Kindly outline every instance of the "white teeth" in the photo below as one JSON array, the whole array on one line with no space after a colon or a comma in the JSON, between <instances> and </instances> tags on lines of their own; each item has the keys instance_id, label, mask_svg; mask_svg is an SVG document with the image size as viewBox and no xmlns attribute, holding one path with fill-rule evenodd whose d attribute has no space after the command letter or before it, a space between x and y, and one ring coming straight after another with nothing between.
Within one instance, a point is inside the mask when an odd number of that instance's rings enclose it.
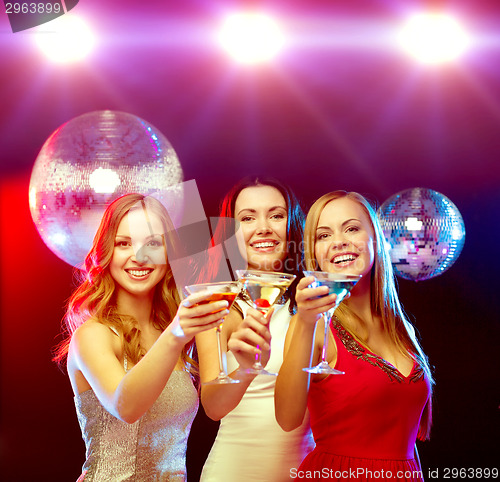
<instances>
[{"instance_id":1,"label":"white teeth","mask_svg":"<svg viewBox=\"0 0 500 482\"><path fill-rule=\"evenodd\" d=\"M150 270L128 270L129 273L134 276L141 277L146 275L150 273Z\"/></svg>"},{"instance_id":2,"label":"white teeth","mask_svg":"<svg viewBox=\"0 0 500 482\"><path fill-rule=\"evenodd\" d=\"M262 243L257 243L253 244L253 247L256 248L265 248L274 247L275 245L275 243L271 242L260 242Z\"/></svg>"},{"instance_id":3,"label":"white teeth","mask_svg":"<svg viewBox=\"0 0 500 482\"><path fill-rule=\"evenodd\" d=\"M334 260L335 263L339 263L349 261L353 261L356 259L354 255L348 254L349 255L345 255L337 256Z\"/></svg>"}]
</instances>

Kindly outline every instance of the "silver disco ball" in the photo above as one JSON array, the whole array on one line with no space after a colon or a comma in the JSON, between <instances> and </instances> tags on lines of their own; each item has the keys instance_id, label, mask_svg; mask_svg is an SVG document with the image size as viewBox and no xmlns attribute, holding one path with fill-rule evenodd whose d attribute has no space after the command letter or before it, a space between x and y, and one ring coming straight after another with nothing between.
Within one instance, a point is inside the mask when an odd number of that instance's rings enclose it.
<instances>
[{"instance_id":1,"label":"silver disco ball","mask_svg":"<svg viewBox=\"0 0 500 482\"><path fill-rule=\"evenodd\" d=\"M81 265L89 249L105 208L110 202L126 193L139 193L153 196L164 204L174 222L182 216L183 192L182 184L183 174L177 155L169 142L161 132L145 120L127 113L112 111L95 111L72 119L53 132L43 146L35 162L30 180L29 199L32 218L44 242L59 258L76 267Z\"/></svg>"},{"instance_id":2,"label":"silver disco ball","mask_svg":"<svg viewBox=\"0 0 500 482\"><path fill-rule=\"evenodd\" d=\"M416 281L425 280L440 275L454 263L462 251L465 239L465 227L461 214L453 202L445 196L431 189L419 188L414 188L397 193L384 202L377 212L388 244L390 248L390 254L393 266L397 275L403 278Z\"/></svg>"}]
</instances>

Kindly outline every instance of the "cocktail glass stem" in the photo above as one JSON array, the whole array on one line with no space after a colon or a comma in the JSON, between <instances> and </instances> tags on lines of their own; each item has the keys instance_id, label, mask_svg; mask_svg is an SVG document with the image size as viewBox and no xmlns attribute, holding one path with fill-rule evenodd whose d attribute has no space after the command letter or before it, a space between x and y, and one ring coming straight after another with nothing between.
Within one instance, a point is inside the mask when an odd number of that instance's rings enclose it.
<instances>
[{"instance_id":1,"label":"cocktail glass stem","mask_svg":"<svg viewBox=\"0 0 500 482\"><path fill-rule=\"evenodd\" d=\"M211 381L202 383L203 385L212 384L221 384L240 383L240 380L231 378L228 374L225 367L223 358L222 341L222 325L224 320L223 318L221 322L216 328L217 343L218 357L219 369L219 373L215 379Z\"/></svg>"},{"instance_id":2,"label":"cocktail glass stem","mask_svg":"<svg viewBox=\"0 0 500 482\"><path fill-rule=\"evenodd\" d=\"M328 346L330 331L330 327L331 319L338 305L338 304L329 310L323 313L324 325L324 338L322 350L321 355L321 360L319 364L314 367L306 368L302 369L306 372L320 374L318 373L329 374L345 374L345 372L336 369L331 367L330 366L327 360Z\"/></svg>"},{"instance_id":3,"label":"cocktail glass stem","mask_svg":"<svg viewBox=\"0 0 500 482\"><path fill-rule=\"evenodd\" d=\"M229 378L223 362L222 341L222 335L221 331L222 327L222 323L216 327L217 341L218 352L219 368L219 373L217 377L218 380Z\"/></svg>"},{"instance_id":4,"label":"cocktail glass stem","mask_svg":"<svg viewBox=\"0 0 500 482\"><path fill-rule=\"evenodd\" d=\"M321 366L326 367L324 366L329 366L327 360L327 355L329 336L331 319L336 307L334 307L323 314L324 322L324 339L322 351L321 362Z\"/></svg>"},{"instance_id":5,"label":"cocktail glass stem","mask_svg":"<svg viewBox=\"0 0 500 482\"><path fill-rule=\"evenodd\" d=\"M255 361L251 368L254 370L260 370L258 371L264 370L264 368L261 362L261 355L260 351L255 355ZM266 316L268 310L265 310L259 307L259 311L265 316ZM260 350L260 347L261 346L257 345L257 349ZM253 305L255 306L253 307L257 309L257 306Z\"/></svg>"}]
</instances>

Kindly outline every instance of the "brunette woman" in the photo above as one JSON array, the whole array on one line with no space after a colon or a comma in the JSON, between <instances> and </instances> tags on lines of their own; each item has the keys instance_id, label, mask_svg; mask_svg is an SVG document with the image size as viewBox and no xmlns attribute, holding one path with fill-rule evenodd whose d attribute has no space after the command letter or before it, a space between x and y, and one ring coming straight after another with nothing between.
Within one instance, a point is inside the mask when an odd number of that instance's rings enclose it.
<instances>
[{"instance_id":1,"label":"brunette woman","mask_svg":"<svg viewBox=\"0 0 500 482\"><path fill-rule=\"evenodd\" d=\"M276 422L274 411L274 388L276 377L261 375L246 375L239 384L219 385L202 385L201 400L208 416L221 422L217 437L204 467L201 478L202 482L239 481L275 482L289 479L290 468L296 466L311 448L310 432L307 420L290 433L283 431ZM237 261L230 255L232 267L293 273L299 276L303 223L303 214L298 202L291 190L280 182L270 179L252 178L243 180L232 188L223 201L220 217L235 219L237 227L236 236L241 257ZM259 311L254 310L244 298L238 299L223 325L222 334L224 349L228 343L227 365L231 376L238 377L237 368L249 368L259 351L267 370L277 372L282 364L284 340L295 305L293 285L266 319ZM212 380L218 373L217 344L214 332L204 332L196 336L202 382ZM221 231L226 239L232 234L227 223L215 233L216 243L221 242Z\"/></svg>"}]
</instances>

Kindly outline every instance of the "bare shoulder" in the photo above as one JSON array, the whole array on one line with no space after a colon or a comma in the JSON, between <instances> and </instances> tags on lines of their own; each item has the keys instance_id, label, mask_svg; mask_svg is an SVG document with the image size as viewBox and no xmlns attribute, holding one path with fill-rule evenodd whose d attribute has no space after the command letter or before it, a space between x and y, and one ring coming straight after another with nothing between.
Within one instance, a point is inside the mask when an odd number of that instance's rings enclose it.
<instances>
[{"instance_id":1,"label":"bare shoulder","mask_svg":"<svg viewBox=\"0 0 500 482\"><path fill-rule=\"evenodd\" d=\"M105 367L113 366L118 363L120 367L123 354L123 350L120 337L115 334L108 326L91 319L89 319L83 324L73 333L69 348L67 365L68 373L73 390L75 393L80 393L91 388L87 375L96 374Z\"/></svg>"},{"instance_id":2,"label":"bare shoulder","mask_svg":"<svg viewBox=\"0 0 500 482\"><path fill-rule=\"evenodd\" d=\"M88 338L99 337L97 338L106 337L111 337L113 334L109 327L93 319L89 319L75 330L72 337L72 340L84 341Z\"/></svg>"},{"instance_id":3,"label":"bare shoulder","mask_svg":"<svg viewBox=\"0 0 500 482\"><path fill-rule=\"evenodd\" d=\"M88 351L101 350L106 347L111 348L114 352L118 351L121 344L120 339L109 327L93 319L89 319L79 327L73 333L70 345L70 352L79 351L77 352Z\"/></svg>"}]
</instances>

